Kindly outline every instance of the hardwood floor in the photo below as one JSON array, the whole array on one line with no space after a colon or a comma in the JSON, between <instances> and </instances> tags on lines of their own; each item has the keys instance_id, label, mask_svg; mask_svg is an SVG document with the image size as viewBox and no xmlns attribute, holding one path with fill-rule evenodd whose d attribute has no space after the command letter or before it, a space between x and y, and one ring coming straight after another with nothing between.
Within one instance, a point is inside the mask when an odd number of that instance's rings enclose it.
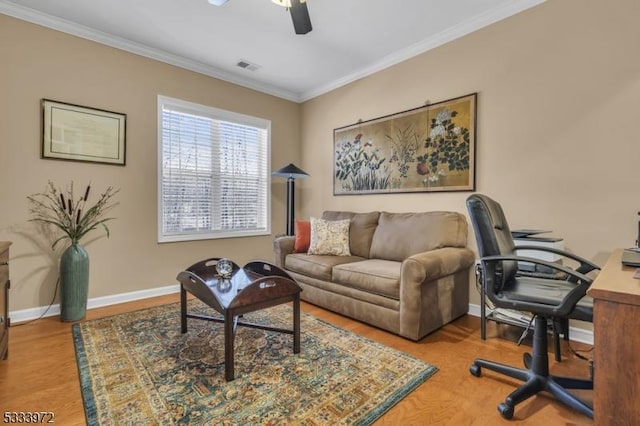
<instances>
[{"instance_id":1,"label":"hardwood floor","mask_svg":"<svg viewBox=\"0 0 640 426\"><path fill-rule=\"evenodd\" d=\"M503 420L495 408L518 382L487 371L479 378L473 377L468 370L473 358L481 357L521 367L523 354L531 348L524 345L519 347L511 340L495 337L504 332L504 327L489 323L487 341L480 340L480 319L468 315L415 343L303 302L303 311L344 328L413 355L437 366L439 371L385 414L376 425L486 425L507 424L530 425L592 425L593 421L570 410L548 396L537 396L518 406L511 421ZM9 359L0 363L0 411L49 411L55 414L55 423L65 425L81 425L85 423L70 324L60 322L56 316L21 325L14 325L10 328ZM87 320L180 300L177 294L90 310L87 314ZM563 361L559 363L552 362L551 371L556 374L588 377L588 363L574 355L563 340ZM588 346L572 343L573 349L588 350ZM581 395L590 402L592 391L582 391ZM590 358L591 352L581 352Z\"/></svg>"}]
</instances>

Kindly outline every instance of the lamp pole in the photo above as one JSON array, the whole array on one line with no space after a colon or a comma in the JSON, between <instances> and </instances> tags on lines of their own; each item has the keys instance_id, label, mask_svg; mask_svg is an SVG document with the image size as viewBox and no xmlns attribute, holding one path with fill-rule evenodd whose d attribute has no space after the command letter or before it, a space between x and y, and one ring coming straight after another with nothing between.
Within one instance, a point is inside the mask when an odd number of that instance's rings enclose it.
<instances>
[{"instance_id":1,"label":"lamp pole","mask_svg":"<svg viewBox=\"0 0 640 426\"><path fill-rule=\"evenodd\" d=\"M290 175L287 179L287 204L286 227L286 235L290 236L294 235L294 228L295 214L294 210L295 200L295 179Z\"/></svg>"},{"instance_id":2,"label":"lamp pole","mask_svg":"<svg viewBox=\"0 0 640 426\"><path fill-rule=\"evenodd\" d=\"M294 210L295 208L295 178L305 178L310 176L308 174L293 164L291 162L290 164L272 173L273 176L283 177L287 177L287 189L286 234L288 236L293 236L295 232L294 230L295 214Z\"/></svg>"}]
</instances>

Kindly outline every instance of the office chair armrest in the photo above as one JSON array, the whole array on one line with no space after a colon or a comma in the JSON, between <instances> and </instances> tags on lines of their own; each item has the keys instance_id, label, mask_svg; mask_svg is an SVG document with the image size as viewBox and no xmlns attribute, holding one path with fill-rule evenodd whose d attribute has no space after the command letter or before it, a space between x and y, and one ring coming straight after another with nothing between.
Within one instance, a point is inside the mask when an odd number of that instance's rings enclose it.
<instances>
[{"instance_id":1,"label":"office chair armrest","mask_svg":"<svg viewBox=\"0 0 640 426\"><path fill-rule=\"evenodd\" d=\"M518 245L514 247L517 250L523 250L538 251L554 253L573 260L581 264L576 270L584 274L594 270L599 270L602 268L590 261L584 258L569 252L562 250L556 248L550 247L527 245Z\"/></svg>"},{"instance_id":2,"label":"office chair armrest","mask_svg":"<svg viewBox=\"0 0 640 426\"><path fill-rule=\"evenodd\" d=\"M556 270L566 273L570 277L566 280L555 280L559 283L566 283L572 285L573 289L569 290L562 300L548 312L555 317L568 317L570 313L581 298L585 297L586 291L593 281L593 279L578 271L553 262L544 261L540 259L523 256L511 255L496 255L494 256L488 256L480 258L482 263L502 261L511 261L526 262L544 266ZM540 311L541 304L533 302L520 302L522 309L526 311L529 307L534 311Z\"/></svg>"},{"instance_id":3,"label":"office chair armrest","mask_svg":"<svg viewBox=\"0 0 640 426\"><path fill-rule=\"evenodd\" d=\"M581 272L557 263L547 261L540 259L530 257L514 255L496 255L494 256L488 256L480 258L480 261L485 262L506 261L514 261L531 263L547 267L559 271L563 272L582 281L591 283L592 279L585 275Z\"/></svg>"}]
</instances>

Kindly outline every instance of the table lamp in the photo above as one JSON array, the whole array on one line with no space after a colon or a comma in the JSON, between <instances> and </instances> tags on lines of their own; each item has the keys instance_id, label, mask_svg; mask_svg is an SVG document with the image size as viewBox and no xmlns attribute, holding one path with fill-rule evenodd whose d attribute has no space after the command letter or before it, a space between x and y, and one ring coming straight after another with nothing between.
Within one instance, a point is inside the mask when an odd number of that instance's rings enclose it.
<instances>
[{"instance_id":1,"label":"table lamp","mask_svg":"<svg viewBox=\"0 0 640 426\"><path fill-rule=\"evenodd\" d=\"M294 236L294 201L295 197L294 190L296 178L305 178L310 176L308 174L293 164L292 163L272 173L273 176L283 177L287 177L287 205L286 228L286 236Z\"/></svg>"}]
</instances>

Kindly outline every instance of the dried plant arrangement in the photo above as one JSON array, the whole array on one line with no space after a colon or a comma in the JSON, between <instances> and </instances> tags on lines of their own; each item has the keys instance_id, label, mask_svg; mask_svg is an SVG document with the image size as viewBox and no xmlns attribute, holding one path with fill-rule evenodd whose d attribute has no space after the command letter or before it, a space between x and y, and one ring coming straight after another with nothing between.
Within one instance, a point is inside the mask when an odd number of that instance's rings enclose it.
<instances>
[{"instance_id":1,"label":"dried plant arrangement","mask_svg":"<svg viewBox=\"0 0 640 426\"><path fill-rule=\"evenodd\" d=\"M90 204L88 200L91 193L91 183L78 198L74 192L74 185L72 181L65 191L57 188L50 180L45 191L27 196L30 206L31 221L52 225L62 231L63 235L56 239L52 245L53 249L61 240L69 239L72 244L77 244L87 233L101 226L105 231L108 238L110 234L106 222L115 219L112 217L104 217L106 213L119 203L114 202L114 196L120 191L110 186L102 193L94 204Z\"/></svg>"}]
</instances>

